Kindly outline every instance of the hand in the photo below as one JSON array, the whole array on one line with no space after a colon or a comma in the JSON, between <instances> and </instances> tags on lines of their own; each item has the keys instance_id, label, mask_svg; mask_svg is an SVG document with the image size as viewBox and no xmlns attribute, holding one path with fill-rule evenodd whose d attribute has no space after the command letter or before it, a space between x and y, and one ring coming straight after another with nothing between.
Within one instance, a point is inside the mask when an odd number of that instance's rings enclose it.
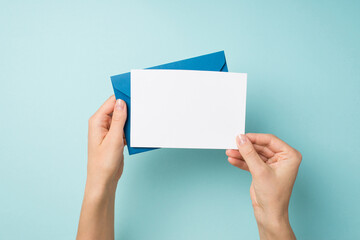
<instances>
[{"instance_id":1,"label":"hand","mask_svg":"<svg viewBox=\"0 0 360 240\"><path fill-rule=\"evenodd\" d=\"M127 115L126 103L122 100L117 100L112 95L98 110L89 120L88 147L88 155L87 178L83 203L80 216L77 238L78 240L87 239L85 240L98 239L114 239L114 212L115 194L117 183L123 172L124 160L123 151L125 142L124 137L123 130Z\"/></svg>"},{"instance_id":2,"label":"hand","mask_svg":"<svg viewBox=\"0 0 360 240\"><path fill-rule=\"evenodd\" d=\"M89 120L88 149L88 167L87 183L104 186L107 185L116 185L123 172L124 160L123 151L125 143L123 130L127 115L126 105L124 101L120 99L116 101L115 97L111 96L98 110Z\"/></svg>"},{"instance_id":3,"label":"hand","mask_svg":"<svg viewBox=\"0 0 360 240\"><path fill-rule=\"evenodd\" d=\"M239 150L227 150L228 161L233 165L239 168L250 172L252 176L252 183L250 187L250 195L255 215L258 225L261 239L296 239L289 222L288 211L289 201L302 157L299 152L275 136L267 134L258 134L250 133L245 135L239 135L236 139Z\"/></svg>"}]
</instances>

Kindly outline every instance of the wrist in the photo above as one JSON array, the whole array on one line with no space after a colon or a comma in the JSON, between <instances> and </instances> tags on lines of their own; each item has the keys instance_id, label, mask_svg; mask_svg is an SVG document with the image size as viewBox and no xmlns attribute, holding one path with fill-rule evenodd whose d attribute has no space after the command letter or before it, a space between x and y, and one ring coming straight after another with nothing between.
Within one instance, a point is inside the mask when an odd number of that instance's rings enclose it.
<instances>
[{"instance_id":1,"label":"wrist","mask_svg":"<svg viewBox=\"0 0 360 240\"><path fill-rule=\"evenodd\" d=\"M296 239L291 227L289 220L288 213L289 212L286 212L280 215L272 215L258 214L256 218L260 236L260 239L292 239Z\"/></svg>"},{"instance_id":2,"label":"wrist","mask_svg":"<svg viewBox=\"0 0 360 240\"><path fill-rule=\"evenodd\" d=\"M117 186L117 181L115 182L102 181L99 179L90 178L88 177L86 182L85 191L85 196L95 200L100 200L115 197L115 194Z\"/></svg>"}]
</instances>

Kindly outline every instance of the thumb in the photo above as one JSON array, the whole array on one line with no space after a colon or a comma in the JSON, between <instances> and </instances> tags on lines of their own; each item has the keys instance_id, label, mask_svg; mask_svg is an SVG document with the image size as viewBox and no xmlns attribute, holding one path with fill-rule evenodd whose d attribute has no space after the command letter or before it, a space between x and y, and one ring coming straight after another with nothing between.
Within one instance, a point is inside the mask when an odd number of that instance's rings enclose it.
<instances>
[{"instance_id":1,"label":"thumb","mask_svg":"<svg viewBox=\"0 0 360 240\"><path fill-rule=\"evenodd\" d=\"M110 126L109 133L106 135L111 139L110 141L117 145L124 145L123 132L124 127L127 117L127 109L126 104L123 100L119 99L117 99L115 105L114 110L112 116L112 121Z\"/></svg>"},{"instance_id":2,"label":"thumb","mask_svg":"<svg viewBox=\"0 0 360 240\"><path fill-rule=\"evenodd\" d=\"M246 135L242 134L241 134L236 137L236 140L238 148L238 149L243 158L247 164L251 173L254 174L258 174L266 170L267 166L260 157L256 151L253 145Z\"/></svg>"}]
</instances>

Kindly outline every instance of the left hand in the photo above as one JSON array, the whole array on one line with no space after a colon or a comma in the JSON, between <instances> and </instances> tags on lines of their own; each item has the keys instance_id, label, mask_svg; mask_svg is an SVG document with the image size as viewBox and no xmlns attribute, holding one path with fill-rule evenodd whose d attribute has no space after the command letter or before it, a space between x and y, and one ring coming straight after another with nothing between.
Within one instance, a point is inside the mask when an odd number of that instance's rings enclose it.
<instances>
[{"instance_id":1,"label":"left hand","mask_svg":"<svg viewBox=\"0 0 360 240\"><path fill-rule=\"evenodd\" d=\"M89 120L88 143L88 150L87 185L97 185L101 187L108 186L116 186L118 181L121 176L123 171L124 161L123 151L125 143L123 130L127 116L127 112L126 103L121 99L116 100L114 94L105 102Z\"/></svg>"}]
</instances>

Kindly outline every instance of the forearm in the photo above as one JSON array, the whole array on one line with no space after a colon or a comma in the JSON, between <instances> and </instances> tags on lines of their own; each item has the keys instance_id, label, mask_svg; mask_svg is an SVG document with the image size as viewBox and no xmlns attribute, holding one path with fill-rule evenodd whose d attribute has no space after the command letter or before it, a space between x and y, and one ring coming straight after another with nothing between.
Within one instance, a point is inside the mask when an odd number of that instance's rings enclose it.
<instances>
[{"instance_id":1,"label":"forearm","mask_svg":"<svg viewBox=\"0 0 360 240\"><path fill-rule=\"evenodd\" d=\"M114 239L114 208L115 198L116 184L100 185L102 184L93 183L88 180L86 184L84 198L80 216L79 226L78 229L77 240L80 240L84 239L88 240L95 239L103 239L110 240Z\"/></svg>"}]
</instances>

